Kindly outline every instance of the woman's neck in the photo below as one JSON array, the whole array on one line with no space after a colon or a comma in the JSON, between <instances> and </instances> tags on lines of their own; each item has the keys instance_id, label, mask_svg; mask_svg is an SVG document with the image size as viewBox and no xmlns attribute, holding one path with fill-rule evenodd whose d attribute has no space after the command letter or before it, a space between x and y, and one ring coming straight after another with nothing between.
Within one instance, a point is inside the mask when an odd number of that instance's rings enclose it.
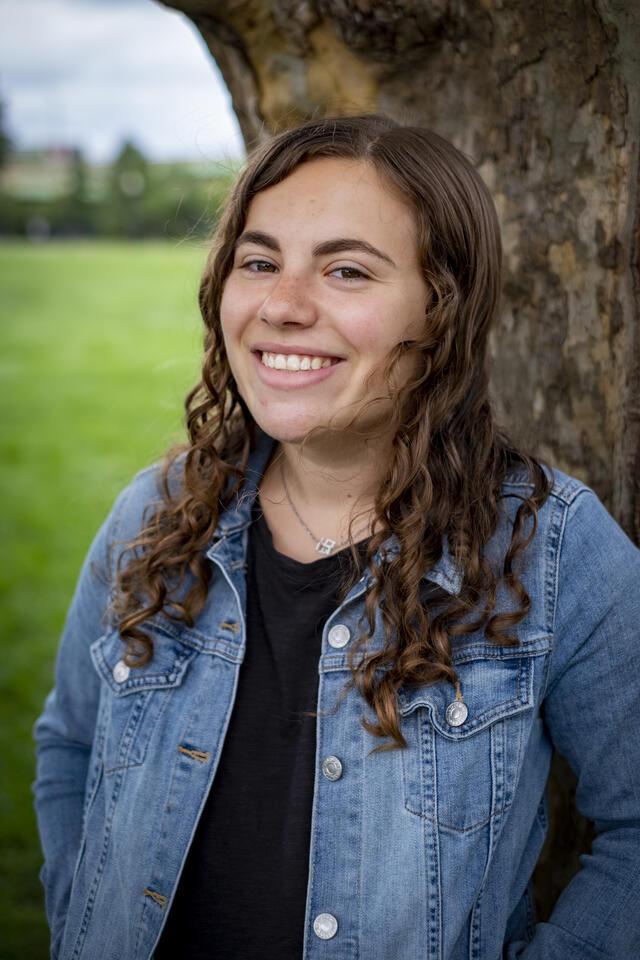
<instances>
[{"instance_id":1,"label":"woman's neck","mask_svg":"<svg viewBox=\"0 0 640 960\"><path fill-rule=\"evenodd\" d=\"M303 562L317 559L321 553L315 545L325 539L335 543L334 550L344 545L349 536L349 525L353 519L351 534L356 541L364 538L372 532L373 507L388 457L378 444L335 437L328 443L302 444L278 443L260 486L260 502L273 536L276 549Z\"/></svg>"}]
</instances>

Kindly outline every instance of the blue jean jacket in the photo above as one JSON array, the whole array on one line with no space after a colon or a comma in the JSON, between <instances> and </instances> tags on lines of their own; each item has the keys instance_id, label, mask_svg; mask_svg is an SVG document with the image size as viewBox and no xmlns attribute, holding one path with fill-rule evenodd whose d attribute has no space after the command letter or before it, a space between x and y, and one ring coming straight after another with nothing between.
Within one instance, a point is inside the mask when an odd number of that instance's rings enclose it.
<instances>
[{"instance_id":1,"label":"blue jean jacket","mask_svg":"<svg viewBox=\"0 0 640 960\"><path fill-rule=\"evenodd\" d=\"M407 749L370 754L382 742L362 729L361 717L376 718L355 689L337 703L349 674L346 657L363 612L368 575L358 582L324 627L319 667L317 740L303 960L632 960L640 951L640 554L587 486L557 471L521 576L533 603L519 627L519 647L493 646L480 633L455 640L454 658L469 716L461 723L450 723L453 688L446 683L400 690L399 703ZM223 515L207 555L215 569L206 605L191 628L157 616L148 624L156 646L153 662L139 670L122 663L123 646L108 610L118 544L135 536L145 507L158 499L156 466L141 472L121 494L93 543L83 567L57 655L55 684L34 727L38 772L33 787L44 860L41 872L54 957L66 960L148 960L152 958L220 758L245 650L245 559L252 501L272 443L263 437L253 456L242 497ZM548 923L534 924L530 879L546 835L545 789L553 748L566 757L578 777L577 807L595 823L597 836L577 875L563 892ZM501 522L486 552L495 559L503 554L527 479L514 473L504 485ZM460 589L460 576L447 552L425 578L451 593ZM322 761L332 755L342 762L341 776ZM379 648L384 637L379 623L368 649Z\"/></svg>"}]
</instances>

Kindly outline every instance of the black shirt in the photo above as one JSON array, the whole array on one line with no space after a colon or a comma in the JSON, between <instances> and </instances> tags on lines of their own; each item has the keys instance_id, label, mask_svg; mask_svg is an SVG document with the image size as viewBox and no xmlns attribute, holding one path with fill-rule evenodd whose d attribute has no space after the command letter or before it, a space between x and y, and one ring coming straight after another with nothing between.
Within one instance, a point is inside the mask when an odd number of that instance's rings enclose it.
<instances>
[{"instance_id":1,"label":"black shirt","mask_svg":"<svg viewBox=\"0 0 640 960\"><path fill-rule=\"evenodd\" d=\"M270 532L257 507L254 511L247 556L247 646L239 677L237 694L216 775L187 857L179 885L154 957L159 960L300 960L302 956L315 764L316 718L303 715L304 710L317 710L318 666L324 622L337 606L339 589L351 562L348 548L304 565L275 551Z\"/></svg>"}]
</instances>

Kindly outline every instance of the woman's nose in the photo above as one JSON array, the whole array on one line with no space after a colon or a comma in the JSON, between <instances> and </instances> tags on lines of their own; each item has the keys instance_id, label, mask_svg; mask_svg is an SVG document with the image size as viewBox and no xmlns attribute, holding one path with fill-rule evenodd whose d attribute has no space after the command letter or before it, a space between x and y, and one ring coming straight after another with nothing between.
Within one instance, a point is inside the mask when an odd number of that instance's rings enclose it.
<instances>
[{"instance_id":1,"label":"woman's nose","mask_svg":"<svg viewBox=\"0 0 640 960\"><path fill-rule=\"evenodd\" d=\"M305 279L281 276L269 295L263 302L260 314L261 319L268 324L278 327L288 325L309 326L316 322L317 314L316 307L308 292L308 283Z\"/></svg>"}]
</instances>

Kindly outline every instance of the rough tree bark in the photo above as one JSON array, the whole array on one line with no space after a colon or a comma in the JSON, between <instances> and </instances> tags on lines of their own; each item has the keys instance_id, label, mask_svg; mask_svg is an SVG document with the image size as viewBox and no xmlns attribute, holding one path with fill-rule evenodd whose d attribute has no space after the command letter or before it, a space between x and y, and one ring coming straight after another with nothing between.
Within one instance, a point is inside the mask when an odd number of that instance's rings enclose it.
<instances>
[{"instance_id":1,"label":"rough tree bark","mask_svg":"<svg viewBox=\"0 0 640 960\"><path fill-rule=\"evenodd\" d=\"M500 418L519 442L592 485L630 535L640 541L640 234L638 200L640 109L640 20L631 0L560 0L535 4L522 0L238 0L162 0L187 14L199 29L228 86L247 147L275 131L312 116L375 111L427 125L448 138L474 160L496 199L505 245L505 279L502 312L493 336L495 406ZM540 915L547 916L558 892L577 867L577 854L589 844L590 825L570 815L573 781L569 769L557 762L552 781L552 830L536 875Z\"/></svg>"}]
</instances>

